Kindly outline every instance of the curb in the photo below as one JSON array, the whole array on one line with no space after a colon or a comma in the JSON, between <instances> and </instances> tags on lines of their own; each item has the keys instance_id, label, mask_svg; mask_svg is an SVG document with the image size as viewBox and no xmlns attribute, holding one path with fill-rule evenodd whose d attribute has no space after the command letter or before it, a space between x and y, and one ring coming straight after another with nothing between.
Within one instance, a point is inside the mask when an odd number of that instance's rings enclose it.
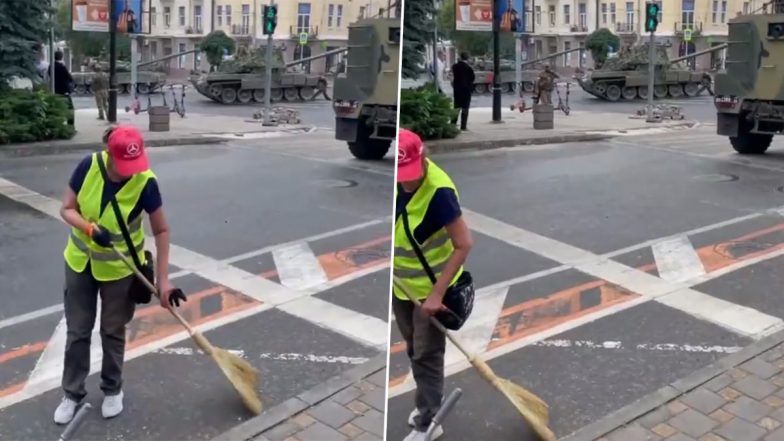
<instances>
[{"instance_id":1,"label":"curb","mask_svg":"<svg viewBox=\"0 0 784 441\"><path fill-rule=\"evenodd\" d=\"M0 157L9 157L13 158L52 155L82 151L97 151L103 148L99 139L95 142L87 142L69 143L65 141L54 142L48 143L44 142L40 143L16 145L0 145ZM145 147L160 147L186 145L200 145L222 143L228 141L228 139L216 137L202 136L204 137L189 137L165 139L154 139L145 141Z\"/></svg>"},{"instance_id":2,"label":"curb","mask_svg":"<svg viewBox=\"0 0 784 441\"><path fill-rule=\"evenodd\" d=\"M612 413L607 416L568 435L558 441L593 441L627 424L665 404L691 391L715 378L784 342L784 331L779 331L748 346L736 353L727 356L685 377L671 383L648 395Z\"/></svg>"},{"instance_id":3,"label":"curb","mask_svg":"<svg viewBox=\"0 0 784 441\"><path fill-rule=\"evenodd\" d=\"M248 441L299 413L325 400L361 380L377 372L386 368L387 354L383 353L363 364L340 374L320 384L313 388L283 402L265 411L261 414L235 427L212 439L211 441Z\"/></svg>"}]
</instances>

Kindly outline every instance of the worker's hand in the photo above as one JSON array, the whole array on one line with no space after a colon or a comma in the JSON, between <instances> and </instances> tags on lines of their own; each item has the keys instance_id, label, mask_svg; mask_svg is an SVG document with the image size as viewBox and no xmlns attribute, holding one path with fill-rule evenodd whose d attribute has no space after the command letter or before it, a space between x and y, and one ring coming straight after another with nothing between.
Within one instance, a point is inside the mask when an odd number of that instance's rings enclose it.
<instances>
[{"instance_id":1,"label":"worker's hand","mask_svg":"<svg viewBox=\"0 0 784 441\"><path fill-rule=\"evenodd\" d=\"M447 308L442 304L443 296L433 293L431 293L426 300L422 305L422 312L428 316L432 316Z\"/></svg>"},{"instance_id":2,"label":"worker's hand","mask_svg":"<svg viewBox=\"0 0 784 441\"><path fill-rule=\"evenodd\" d=\"M167 280L159 281L158 284L159 299L161 307L167 309L180 306L180 300L187 301L184 294L181 289L172 286L168 279Z\"/></svg>"},{"instance_id":3,"label":"worker's hand","mask_svg":"<svg viewBox=\"0 0 784 441\"><path fill-rule=\"evenodd\" d=\"M168 292L168 305L171 307L180 307L180 301L187 302L187 298L182 290L178 288L174 288Z\"/></svg>"},{"instance_id":4,"label":"worker's hand","mask_svg":"<svg viewBox=\"0 0 784 441\"><path fill-rule=\"evenodd\" d=\"M92 240L97 244L102 247L107 247L107 248L111 246L111 234L108 229L104 227L97 224L91 224L91 230L89 230L89 234Z\"/></svg>"}]
</instances>

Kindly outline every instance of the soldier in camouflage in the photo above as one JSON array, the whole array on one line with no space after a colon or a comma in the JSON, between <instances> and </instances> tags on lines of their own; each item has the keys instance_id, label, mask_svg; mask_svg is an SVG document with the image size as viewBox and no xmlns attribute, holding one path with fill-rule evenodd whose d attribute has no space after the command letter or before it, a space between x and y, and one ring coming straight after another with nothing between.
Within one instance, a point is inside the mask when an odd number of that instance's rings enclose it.
<instances>
[{"instance_id":1,"label":"soldier in camouflage","mask_svg":"<svg viewBox=\"0 0 784 441\"><path fill-rule=\"evenodd\" d=\"M91 87L93 91L98 109L98 120L105 120L105 114L108 118L108 94L109 82L108 78L101 67L98 63L94 63L93 66L94 75Z\"/></svg>"},{"instance_id":2,"label":"soldier in camouflage","mask_svg":"<svg viewBox=\"0 0 784 441\"><path fill-rule=\"evenodd\" d=\"M536 99L536 103L543 104L552 105L552 99L551 95L554 88L554 80L561 77L551 70L549 65L545 65L544 70L540 74L536 84L537 92Z\"/></svg>"}]
</instances>

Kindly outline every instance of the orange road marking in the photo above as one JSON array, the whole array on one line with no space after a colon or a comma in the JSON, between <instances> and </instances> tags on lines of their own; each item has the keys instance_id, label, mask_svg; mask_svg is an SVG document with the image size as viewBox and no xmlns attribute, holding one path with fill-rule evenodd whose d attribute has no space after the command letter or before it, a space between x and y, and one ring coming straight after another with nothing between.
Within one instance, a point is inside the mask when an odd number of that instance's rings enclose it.
<instances>
[{"instance_id":1,"label":"orange road marking","mask_svg":"<svg viewBox=\"0 0 784 441\"><path fill-rule=\"evenodd\" d=\"M784 223L753 232L740 237L713 245L708 245L697 250L697 253L704 266L707 273L712 272L738 262L773 252L778 250L784 248L784 243L773 245L767 248L738 256L733 256L731 251L734 246L742 245L743 242L747 242L772 233L779 232L784 230Z\"/></svg>"},{"instance_id":2,"label":"orange road marking","mask_svg":"<svg viewBox=\"0 0 784 441\"><path fill-rule=\"evenodd\" d=\"M0 389L0 398L7 396L20 391L23 389L26 384L26 381L22 381L24 382L17 383L3 389Z\"/></svg>"},{"instance_id":3,"label":"orange road marking","mask_svg":"<svg viewBox=\"0 0 784 441\"><path fill-rule=\"evenodd\" d=\"M0 353L0 364L3 363L32 354L40 352L45 348L48 343L47 341L41 341L43 342L38 342L21 346L10 351L4 353Z\"/></svg>"},{"instance_id":4,"label":"orange road marking","mask_svg":"<svg viewBox=\"0 0 784 441\"><path fill-rule=\"evenodd\" d=\"M388 247L383 251L387 251L383 257L371 259L363 263L358 263L355 259L364 252L372 251L381 245L388 244L391 239L391 235L368 241L339 251L324 254L317 257L329 280L333 280L351 273L377 265L384 262L389 262Z\"/></svg>"}]
</instances>

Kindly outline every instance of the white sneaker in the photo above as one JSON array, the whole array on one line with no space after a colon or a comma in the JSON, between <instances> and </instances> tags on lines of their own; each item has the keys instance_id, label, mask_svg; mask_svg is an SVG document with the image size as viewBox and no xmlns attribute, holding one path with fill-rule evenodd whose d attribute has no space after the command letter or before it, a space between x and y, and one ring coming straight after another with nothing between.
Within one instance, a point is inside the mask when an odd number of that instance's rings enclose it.
<instances>
[{"instance_id":1,"label":"white sneaker","mask_svg":"<svg viewBox=\"0 0 784 441\"><path fill-rule=\"evenodd\" d=\"M122 412L123 408L123 392L121 391L118 395L105 396L102 406L102 416L105 418L112 418L118 415Z\"/></svg>"},{"instance_id":2,"label":"white sneaker","mask_svg":"<svg viewBox=\"0 0 784 441\"><path fill-rule=\"evenodd\" d=\"M415 429L410 432L409 435L402 441L434 441L443 436L444 432L442 426L438 425L434 430L430 438L426 438L426 432L421 432Z\"/></svg>"},{"instance_id":3,"label":"white sneaker","mask_svg":"<svg viewBox=\"0 0 784 441\"><path fill-rule=\"evenodd\" d=\"M410 414L407 422L410 427L415 427L415 418L420 415L418 408L415 408Z\"/></svg>"},{"instance_id":4,"label":"white sneaker","mask_svg":"<svg viewBox=\"0 0 784 441\"><path fill-rule=\"evenodd\" d=\"M56 409L54 415L54 422L61 425L68 424L73 418L76 412L76 409L79 403L67 397L63 397L61 402Z\"/></svg>"}]
</instances>

